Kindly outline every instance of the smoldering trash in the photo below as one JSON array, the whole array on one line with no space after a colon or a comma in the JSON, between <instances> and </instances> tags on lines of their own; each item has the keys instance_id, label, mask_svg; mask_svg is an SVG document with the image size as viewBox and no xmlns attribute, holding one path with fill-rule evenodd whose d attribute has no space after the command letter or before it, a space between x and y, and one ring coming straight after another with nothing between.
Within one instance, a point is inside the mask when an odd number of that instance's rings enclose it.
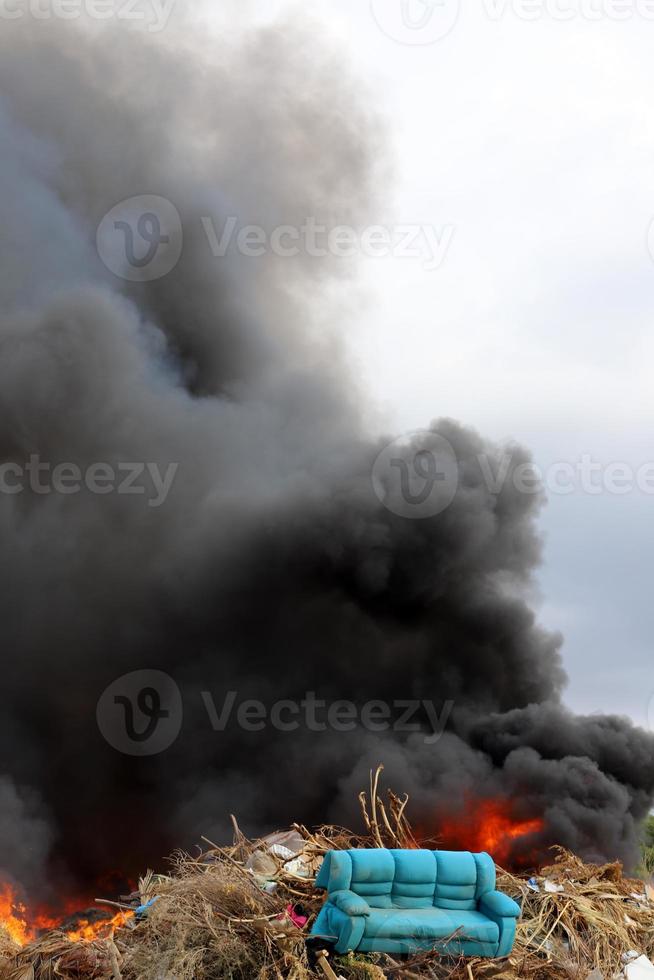
<instances>
[{"instance_id":1,"label":"smoldering trash","mask_svg":"<svg viewBox=\"0 0 654 980\"><path fill-rule=\"evenodd\" d=\"M149 872L140 878L136 891L114 907L86 936L55 929L22 941L7 921L0 921L0 980L60 978L67 980L156 980L163 977L179 980L293 980L417 978L428 980L462 980L489 978L508 980L607 980L620 977L638 980L654 972L654 889L625 875L620 862L598 865L585 862L561 847L552 851L551 862L534 873L512 873L498 868L498 888L517 899L522 909L515 946L508 960L451 959L434 944L433 950L411 957L394 957L388 954L332 954L307 933L325 897L313 884L325 852L353 847L416 847L419 843L407 815L407 799L379 789L380 770L370 776L370 791L359 794L363 830L359 833L327 824L311 830L301 824L258 840L248 840L232 817L234 834L231 846L219 847L206 840L194 855L179 852L172 857L167 874Z\"/></svg>"}]
</instances>

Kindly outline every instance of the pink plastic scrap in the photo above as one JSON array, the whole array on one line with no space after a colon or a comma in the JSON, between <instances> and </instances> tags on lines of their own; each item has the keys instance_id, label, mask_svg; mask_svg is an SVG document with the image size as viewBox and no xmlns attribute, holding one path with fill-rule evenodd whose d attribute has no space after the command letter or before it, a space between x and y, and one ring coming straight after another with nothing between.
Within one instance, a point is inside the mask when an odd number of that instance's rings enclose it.
<instances>
[{"instance_id":1,"label":"pink plastic scrap","mask_svg":"<svg viewBox=\"0 0 654 980\"><path fill-rule=\"evenodd\" d=\"M291 920L295 926L301 929L307 924L308 916L300 914L298 912L293 904L289 904L286 908L284 914L278 916L278 919L282 919L287 918Z\"/></svg>"}]
</instances>

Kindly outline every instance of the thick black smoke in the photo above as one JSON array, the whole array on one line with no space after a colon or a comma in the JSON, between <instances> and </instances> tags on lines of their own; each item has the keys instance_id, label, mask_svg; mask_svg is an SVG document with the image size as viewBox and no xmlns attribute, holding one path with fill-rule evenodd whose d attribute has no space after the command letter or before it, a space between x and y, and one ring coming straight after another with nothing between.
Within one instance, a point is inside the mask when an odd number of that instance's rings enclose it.
<instances>
[{"instance_id":1,"label":"thick black smoke","mask_svg":"<svg viewBox=\"0 0 654 980\"><path fill-rule=\"evenodd\" d=\"M353 800L375 764L385 761L389 783L413 796L414 816L424 825L442 803L498 795L513 799L518 816L545 818L542 846L557 841L590 856L633 858L638 822L647 811L654 787L654 740L621 718L575 718L561 706L560 638L541 629L528 603L541 550L535 527L541 496L518 492L509 474L498 494L485 484L480 455L497 471L502 451L452 420L432 425L451 443L459 463L459 489L451 505L435 517L415 521L392 513L374 494L370 471L389 437L373 437L341 340L357 313L349 262L338 258L212 255L203 216L219 230L231 215L242 225L301 226L309 216L326 225L373 223L387 165L383 135L360 83L316 28L288 21L218 44L179 26L161 34L26 20L5 23L0 39L0 458L23 468L32 455L49 464L180 464L173 487L160 507L125 494L0 494L2 681L0 728L0 868L34 891L51 882L87 882L110 869L136 870L202 834L219 837L232 811L252 833L293 820L353 820ZM218 733L211 726L207 691L218 713L228 692L272 706L278 699L369 700L427 699L448 723L440 740L430 739L429 715L421 712L421 732L244 730L232 720ZM173 201L183 220L184 248L177 268L155 282L129 283L111 274L99 257L94 240L100 219L122 199L153 193ZM117 677L140 668L165 671L178 683L184 702L183 732L166 752L141 759L121 754L104 740L95 721L97 700ZM511 446L513 468L529 457Z\"/></svg>"}]
</instances>

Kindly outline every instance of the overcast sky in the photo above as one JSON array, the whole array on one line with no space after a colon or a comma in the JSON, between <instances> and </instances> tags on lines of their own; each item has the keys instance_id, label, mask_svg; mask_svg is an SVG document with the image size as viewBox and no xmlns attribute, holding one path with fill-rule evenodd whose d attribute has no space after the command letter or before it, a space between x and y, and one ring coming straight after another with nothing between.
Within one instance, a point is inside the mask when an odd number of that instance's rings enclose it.
<instances>
[{"instance_id":1,"label":"overcast sky","mask_svg":"<svg viewBox=\"0 0 654 980\"><path fill-rule=\"evenodd\" d=\"M437 230L443 249L437 269L426 268L424 258L367 258L361 265L367 300L349 340L368 390L382 410L388 427L401 431L424 427L437 415L452 415L498 441L515 439L529 447L542 470L568 487L566 471L547 470L556 462L576 466L584 456L603 465L590 480L601 492L584 491L578 478L572 493L551 492L542 519L546 558L541 577L541 620L565 634L564 657L570 680L566 701L577 710L627 713L644 725L654 688L650 557L654 543L652 470L637 486L637 470L654 459L651 431L654 397L649 381L653 348L654 262L648 249L648 230L654 214L654 4L646 0L490 0L443 0L432 9L420 0L315 0L307 8L346 47L386 117L396 163L380 224L424 224ZM240 19L260 19L262 5L237 4ZM268 3L264 17L289 4ZM613 467L624 462L634 473Z\"/></svg>"}]
</instances>

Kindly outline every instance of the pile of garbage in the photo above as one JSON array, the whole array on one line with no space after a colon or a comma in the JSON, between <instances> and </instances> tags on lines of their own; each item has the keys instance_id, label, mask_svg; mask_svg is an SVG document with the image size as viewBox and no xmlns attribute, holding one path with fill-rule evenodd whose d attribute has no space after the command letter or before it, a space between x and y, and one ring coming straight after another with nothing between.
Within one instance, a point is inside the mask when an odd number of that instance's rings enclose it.
<instances>
[{"instance_id":1,"label":"pile of garbage","mask_svg":"<svg viewBox=\"0 0 654 980\"><path fill-rule=\"evenodd\" d=\"M171 858L171 871L165 875L149 872L139 881L132 916L105 938L90 941L71 941L64 933L52 932L22 947L0 931L0 980L199 980L224 977L233 980L299 980L325 976L306 945L308 927L323 902L312 883L327 849L356 846L358 838L333 828L313 834L299 827L251 843L237 828L233 845L224 848L210 843L196 855L178 853Z\"/></svg>"},{"instance_id":2,"label":"pile of garbage","mask_svg":"<svg viewBox=\"0 0 654 980\"><path fill-rule=\"evenodd\" d=\"M149 872L140 880L138 891L121 905L125 913L104 938L75 941L62 932L51 932L22 947L0 930L0 980L258 980L400 980L612 980L654 980L654 891L641 880L625 878L620 864L591 865L568 852L558 848L552 866L543 868L538 876L514 875L498 869L498 887L521 903L523 911L513 952L509 960L450 960L436 950L406 960L382 954L325 955L315 941L307 941L310 927L325 898L312 884L327 850L363 846L416 847L416 842L405 814L407 801L389 792L386 803L378 795L379 771L371 777L370 793L360 795L365 832L362 836L332 825L311 831L302 824L253 842L242 834L234 817L234 844L225 848L205 840L195 855L176 853L166 876Z\"/></svg>"},{"instance_id":3,"label":"pile of garbage","mask_svg":"<svg viewBox=\"0 0 654 980\"><path fill-rule=\"evenodd\" d=\"M654 888L640 880L625 877L620 862L600 866L586 863L562 848L555 848L556 858L551 866L542 868L538 877L516 876L503 871L498 872L498 888L513 896L523 906L514 951L503 973L479 967L473 977L519 977L554 980L611 980L624 977L630 980L654 980Z\"/></svg>"}]
</instances>

